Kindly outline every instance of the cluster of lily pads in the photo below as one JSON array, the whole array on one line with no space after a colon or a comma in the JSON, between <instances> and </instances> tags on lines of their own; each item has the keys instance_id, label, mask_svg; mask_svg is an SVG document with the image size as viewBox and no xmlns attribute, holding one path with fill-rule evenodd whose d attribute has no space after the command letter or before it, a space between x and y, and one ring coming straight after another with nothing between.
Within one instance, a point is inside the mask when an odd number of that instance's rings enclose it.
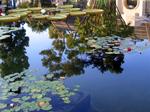
<instances>
[{"instance_id":1,"label":"cluster of lily pads","mask_svg":"<svg viewBox=\"0 0 150 112\"><path fill-rule=\"evenodd\" d=\"M69 15L72 16L80 16L88 14L94 14L101 13L99 14L103 13L103 10L101 9L86 9L81 11L81 9L79 8L74 8L73 5L59 5L61 6L46 8L39 7L35 7L24 9L18 9L20 8L11 10L8 11L8 15L0 17L0 23L15 22L21 20L25 17L29 17L35 20L35 19L38 20L44 19L44 20L46 19L52 21L66 20Z\"/></svg>"},{"instance_id":2,"label":"cluster of lily pads","mask_svg":"<svg viewBox=\"0 0 150 112\"><path fill-rule=\"evenodd\" d=\"M0 41L10 37L12 35L10 34L17 31L22 29L15 27L0 27Z\"/></svg>"},{"instance_id":3,"label":"cluster of lily pads","mask_svg":"<svg viewBox=\"0 0 150 112\"><path fill-rule=\"evenodd\" d=\"M86 38L88 47L92 48L92 50L87 53L94 53L95 50L99 50L103 52L103 53L107 55L116 54L120 54L128 52L141 52L145 49L150 47L150 42L147 40L142 39L128 38L122 38L118 36L108 36L104 37L92 37ZM143 43L141 44L139 46L139 43Z\"/></svg>"},{"instance_id":4,"label":"cluster of lily pads","mask_svg":"<svg viewBox=\"0 0 150 112\"><path fill-rule=\"evenodd\" d=\"M47 78L41 77L39 79L39 76L37 77L33 75L30 74L32 73L26 70L20 73L17 73L6 76L2 79L1 77L0 82L0 90L1 88L0 97L0 111L5 112L17 112L24 111L22 112L39 111L52 111L52 106L53 108L51 101L52 100L51 96L54 95L55 95L61 99L59 100L66 104L68 104L71 102L70 99L71 96L75 95L75 92L77 92L79 88L79 86L76 86L74 90L71 91L69 88L66 88L62 81L56 80L58 81L52 81L45 79ZM51 77L54 75L52 74L48 74L47 77Z\"/></svg>"}]
</instances>

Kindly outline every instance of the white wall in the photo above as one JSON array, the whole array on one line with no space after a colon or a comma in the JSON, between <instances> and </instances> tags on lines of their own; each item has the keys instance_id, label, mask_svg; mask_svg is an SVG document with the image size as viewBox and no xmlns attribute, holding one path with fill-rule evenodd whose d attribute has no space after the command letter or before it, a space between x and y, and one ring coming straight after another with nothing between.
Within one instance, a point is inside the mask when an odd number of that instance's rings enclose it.
<instances>
[{"instance_id":1,"label":"white wall","mask_svg":"<svg viewBox=\"0 0 150 112\"><path fill-rule=\"evenodd\" d=\"M146 16L145 15L146 10L145 12L146 1L150 1L148 0L138 0L139 3L138 4L136 8L132 9L128 9L125 4L125 0L116 0L116 4L118 7L121 13L124 20L125 20L126 24L130 23L132 27L133 26L135 25L135 19L138 17Z\"/></svg>"}]
</instances>

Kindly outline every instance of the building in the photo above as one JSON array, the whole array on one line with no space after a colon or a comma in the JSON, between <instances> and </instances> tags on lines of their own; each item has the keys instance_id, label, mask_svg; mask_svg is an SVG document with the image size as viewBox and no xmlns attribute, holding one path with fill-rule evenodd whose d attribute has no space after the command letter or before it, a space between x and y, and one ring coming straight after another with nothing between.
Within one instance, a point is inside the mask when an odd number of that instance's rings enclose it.
<instances>
[{"instance_id":1,"label":"building","mask_svg":"<svg viewBox=\"0 0 150 112\"><path fill-rule=\"evenodd\" d=\"M121 15L125 21L127 23L125 24L130 24L132 26L140 25L142 22L147 21L150 19L149 17L150 15L150 0L116 0L116 4L121 14Z\"/></svg>"}]
</instances>

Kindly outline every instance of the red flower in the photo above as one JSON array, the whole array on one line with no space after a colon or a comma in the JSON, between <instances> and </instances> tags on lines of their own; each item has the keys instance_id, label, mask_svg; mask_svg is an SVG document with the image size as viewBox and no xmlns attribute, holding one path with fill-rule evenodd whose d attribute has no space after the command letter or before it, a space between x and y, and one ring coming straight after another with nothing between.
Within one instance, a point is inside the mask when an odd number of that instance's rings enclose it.
<instances>
[{"instance_id":1,"label":"red flower","mask_svg":"<svg viewBox=\"0 0 150 112\"><path fill-rule=\"evenodd\" d=\"M128 53L129 52L132 50L129 46L127 49Z\"/></svg>"}]
</instances>

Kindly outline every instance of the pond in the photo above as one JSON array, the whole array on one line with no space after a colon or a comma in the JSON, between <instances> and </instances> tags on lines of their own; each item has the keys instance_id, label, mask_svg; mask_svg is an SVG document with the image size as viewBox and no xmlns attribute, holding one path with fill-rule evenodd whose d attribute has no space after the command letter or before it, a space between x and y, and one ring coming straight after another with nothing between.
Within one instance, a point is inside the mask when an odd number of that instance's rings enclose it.
<instances>
[{"instance_id":1,"label":"pond","mask_svg":"<svg viewBox=\"0 0 150 112\"><path fill-rule=\"evenodd\" d=\"M42 31L31 28L31 26L26 23L23 26L24 29L17 33L15 37L10 40L3 41L0 47L0 68L1 80L8 79L9 81L8 86L11 86L13 82L18 81L22 84L23 83L25 89L21 89L17 88L16 91L12 91L14 89L7 90L11 93L12 92L14 93L9 96L6 101L0 100L0 110L4 111L2 107L14 110L12 109L20 105L18 103L23 96L25 100L21 106L23 110L17 110L20 111L35 111L34 109L37 105L42 108L36 110L40 112L50 110L53 112L146 112L150 111L150 91L149 87L150 83L149 78L150 80L150 59L149 61L150 53L149 40L146 39L134 40L131 39L123 40L124 44L130 45L127 50L119 54L112 54L103 57L103 53L95 52L94 53L90 51L85 44L85 41L78 41L79 37L75 39L70 37L66 38L55 38L51 37L51 33L55 32L49 28L46 28ZM53 108L47 107L47 102L45 103L46 100L36 103L36 106L30 107L31 103L25 105L25 102L32 102L36 100L34 98L41 99L39 98L44 97L39 94L45 94L47 98L51 95L52 99L51 104ZM61 98L56 97L62 95L60 92L64 90L67 91L68 97L62 98L65 103L62 102ZM18 77L14 80L10 80L9 79L13 73L20 73L23 75L16 74L11 77ZM56 96L49 93L48 89L56 92ZM134 50L128 49L132 46L136 47ZM28 96L29 91L33 92L34 93ZM23 77L25 77L25 81L22 83ZM49 79L43 81L43 77ZM37 92L38 94L37 96L32 95ZM34 78L37 77L33 82L31 78ZM64 88L57 90L57 87ZM24 76L24 70L27 75ZM21 92L26 90L27 92L23 93ZM1 91L0 95L1 97L3 93ZM115 39L120 37L114 36ZM70 100L66 99L71 96ZM35 74L32 76L27 74ZM2 80L0 84L3 85ZM40 88L34 86L38 85ZM1 86L1 89L5 89ZM3 104L7 104L7 107ZM24 108L30 108L29 110ZM29 98L32 96L32 99ZM105 40L101 42L105 42ZM72 93L71 91L75 91ZM9 110L5 111L9 112Z\"/></svg>"}]
</instances>

